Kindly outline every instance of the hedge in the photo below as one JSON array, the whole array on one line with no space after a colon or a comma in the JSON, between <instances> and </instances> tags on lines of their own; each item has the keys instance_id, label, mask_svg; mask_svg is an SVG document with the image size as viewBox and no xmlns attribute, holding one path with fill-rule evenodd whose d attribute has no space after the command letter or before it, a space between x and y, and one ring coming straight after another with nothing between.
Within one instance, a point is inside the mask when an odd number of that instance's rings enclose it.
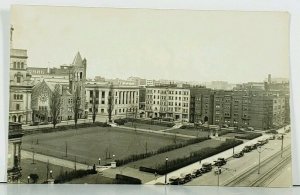
<instances>
[{"instance_id":1,"label":"hedge","mask_svg":"<svg viewBox=\"0 0 300 195\"><path fill-rule=\"evenodd\" d=\"M159 120L145 120L133 118L125 118L127 119L123 119L127 122L134 122L143 124L156 125L169 127L173 127L175 124L176 123L167 121Z\"/></svg>"},{"instance_id":2,"label":"hedge","mask_svg":"<svg viewBox=\"0 0 300 195\"><path fill-rule=\"evenodd\" d=\"M74 125L73 124L71 125L64 125L56 126L56 128L50 127L42 127L39 129L29 129L24 131L25 135L29 134L42 133L49 133L59 131L63 131L71 129L74 129ZM97 122L93 123L81 123L77 124L77 128L95 127L99 126L102 127L109 127L111 126L107 123Z\"/></svg>"},{"instance_id":3,"label":"hedge","mask_svg":"<svg viewBox=\"0 0 300 195\"><path fill-rule=\"evenodd\" d=\"M140 179L128 176L119 174L116 174L115 183L118 184L142 184L141 180Z\"/></svg>"},{"instance_id":4,"label":"hedge","mask_svg":"<svg viewBox=\"0 0 300 195\"><path fill-rule=\"evenodd\" d=\"M175 144L169 145L159 148L157 151L131 155L125 158L120 160L116 160L117 166L121 166L129 163L132 162L149 157L159 154L174 150L180 148L190 145L202 142L203 141L210 139L206 137L199 137L201 138L196 138L188 140L184 141L186 142Z\"/></svg>"},{"instance_id":5,"label":"hedge","mask_svg":"<svg viewBox=\"0 0 300 195\"><path fill-rule=\"evenodd\" d=\"M56 179L55 177L54 183L64 183L72 180L77 178L81 178L88 175L92 174L96 174L98 172L94 169L90 169L86 170L75 170L68 172L62 173L58 176L57 177Z\"/></svg>"},{"instance_id":6,"label":"hedge","mask_svg":"<svg viewBox=\"0 0 300 195\"><path fill-rule=\"evenodd\" d=\"M165 163L161 164L154 168L150 168L146 167L140 168L141 171L146 170L147 170L147 172L155 173L155 172L161 175L168 173L181 168L209 157L229 149L234 147L243 143L243 141L239 140L227 140L227 141L223 143L219 146L215 148L213 148L207 147L195 152L191 152L189 156L186 156L182 158L178 158L173 160L169 160L168 162L167 169L166 168Z\"/></svg>"},{"instance_id":7,"label":"hedge","mask_svg":"<svg viewBox=\"0 0 300 195\"><path fill-rule=\"evenodd\" d=\"M246 133L248 134L240 135L236 135L235 138L240 139L242 139L251 140L261 136L263 135L260 133Z\"/></svg>"}]
</instances>

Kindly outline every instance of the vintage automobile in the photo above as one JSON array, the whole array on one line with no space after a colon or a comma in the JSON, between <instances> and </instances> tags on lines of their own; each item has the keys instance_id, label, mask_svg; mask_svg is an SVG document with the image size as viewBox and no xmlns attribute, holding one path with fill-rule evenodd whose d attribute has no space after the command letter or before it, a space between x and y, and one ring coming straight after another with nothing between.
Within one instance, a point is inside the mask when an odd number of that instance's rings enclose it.
<instances>
[{"instance_id":1,"label":"vintage automobile","mask_svg":"<svg viewBox=\"0 0 300 195\"><path fill-rule=\"evenodd\" d=\"M194 178L198 177L202 175L202 173L200 169L194 169L191 175L192 175L192 178Z\"/></svg>"},{"instance_id":2,"label":"vintage automobile","mask_svg":"<svg viewBox=\"0 0 300 195\"><path fill-rule=\"evenodd\" d=\"M206 173L211 171L212 169L212 164L207 162L205 163L203 163L201 169L200 169L202 173Z\"/></svg>"},{"instance_id":3,"label":"vintage automobile","mask_svg":"<svg viewBox=\"0 0 300 195\"><path fill-rule=\"evenodd\" d=\"M217 166L222 166L226 164L226 160L223 158L218 158L215 162L214 160L214 165Z\"/></svg>"},{"instance_id":4,"label":"vintage automobile","mask_svg":"<svg viewBox=\"0 0 300 195\"><path fill-rule=\"evenodd\" d=\"M242 158L240 157L244 156L244 152L240 151L242 152L236 153L232 156L234 157L232 158Z\"/></svg>"}]
</instances>

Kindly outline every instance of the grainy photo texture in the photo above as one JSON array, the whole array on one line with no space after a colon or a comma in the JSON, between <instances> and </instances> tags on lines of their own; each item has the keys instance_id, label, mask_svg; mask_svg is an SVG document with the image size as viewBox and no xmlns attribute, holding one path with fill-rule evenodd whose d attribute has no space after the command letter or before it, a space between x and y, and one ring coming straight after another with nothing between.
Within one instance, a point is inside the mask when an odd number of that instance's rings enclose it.
<instances>
[{"instance_id":1,"label":"grainy photo texture","mask_svg":"<svg viewBox=\"0 0 300 195\"><path fill-rule=\"evenodd\" d=\"M287 187L292 185L291 176L290 92L289 81L289 14L284 12L259 12L213 11L134 9L64 7L38 6L19 6L11 7L9 107L8 182L30 184L143 184Z\"/></svg>"}]
</instances>

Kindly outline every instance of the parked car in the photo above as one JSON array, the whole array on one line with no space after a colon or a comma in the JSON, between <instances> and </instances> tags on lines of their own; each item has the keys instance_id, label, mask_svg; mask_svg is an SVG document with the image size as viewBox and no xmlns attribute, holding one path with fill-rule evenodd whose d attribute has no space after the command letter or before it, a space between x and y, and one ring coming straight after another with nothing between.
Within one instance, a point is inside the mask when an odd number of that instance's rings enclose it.
<instances>
[{"instance_id":1,"label":"parked car","mask_svg":"<svg viewBox=\"0 0 300 195\"><path fill-rule=\"evenodd\" d=\"M200 169L194 169L191 175L192 175L192 178L194 178L198 177L202 175L202 173Z\"/></svg>"},{"instance_id":2,"label":"parked car","mask_svg":"<svg viewBox=\"0 0 300 195\"><path fill-rule=\"evenodd\" d=\"M184 184L185 183L186 183L192 180L192 176L191 173L182 173L180 174L180 178Z\"/></svg>"},{"instance_id":3,"label":"parked car","mask_svg":"<svg viewBox=\"0 0 300 195\"><path fill-rule=\"evenodd\" d=\"M218 158L217 161L213 161L215 162L214 165L217 166L222 166L226 164L226 160L223 158Z\"/></svg>"},{"instance_id":4,"label":"parked car","mask_svg":"<svg viewBox=\"0 0 300 195\"><path fill-rule=\"evenodd\" d=\"M245 146L242 151L245 153L251 152L252 148L251 150L251 146Z\"/></svg>"},{"instance_id":5,"label":"parked car","mask_svg":"<svg viewBox=\"0 0 300 195\"><path fill-rule=\"evenodd\" d=\"M200 169L202 173L206 173L211 171L212 169L212 164L207 162L205 163L203 163L201 169Z\"/></svg>"},{"instance_id":6,"label":"parked car","mask_svg":"<svg viewBox=\"0 0 300 195\"><path fill-rule=\"evenodd\" d=\"M232 156L234 157L232 158L242 158L240 157L244 156L244 152L240 151L242 152L236 153Z\"/></svg>"},{"instance_id":7,"label":"parked car","mask_svg":"<svg viewBox=\"0 0 300 195\"><path fill-rule=\"evenodd\" d=\"M179 185L183 184L183 183L180 177L176 176L173 176L169 178L169 181L170 185Z\"/></svg>"}]
</instances>

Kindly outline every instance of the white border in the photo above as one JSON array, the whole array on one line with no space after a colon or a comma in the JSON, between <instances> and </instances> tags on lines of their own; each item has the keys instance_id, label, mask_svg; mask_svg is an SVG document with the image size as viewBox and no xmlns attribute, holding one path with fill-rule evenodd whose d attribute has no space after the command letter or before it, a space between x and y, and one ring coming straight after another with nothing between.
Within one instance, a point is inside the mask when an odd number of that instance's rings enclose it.
<instances>
[{"instance_id":1,"label":"white border","mask_svg":"<svg viewBox=\"0 0 300 195\"><path fill-rule=\"evenodd\" d=\"M293 150L293 181L294 185L300 185L300 176L296 173L300 173L300 155L299 153L300 149L299 138L297 143L296 137L300 137L298 129L300 125L295 119L300 117L300 110L295 108L300 108L300 24L300 1L294 0L125 0L104 0L100 1L94 0L10 0L0 0L0 7L1 14L0 21L0 43L5 43L0 45L0 79L0 133L0 182L6 181L6 157L8 106L8 81L9 75L7 66L9 57L7 48L9 48L9 29L10 25L9 18L9 11L10 5L15 4L40 5L80 6L91 7L106 7L141 8L177 9L210 10L227 10L250 11L286 11L290 13L291 17L291 32L290 36L291 44L290 56L291 62L291 79L292 93L293 97L291 99L292 120Z\"/></svg>"}]
</instances>

